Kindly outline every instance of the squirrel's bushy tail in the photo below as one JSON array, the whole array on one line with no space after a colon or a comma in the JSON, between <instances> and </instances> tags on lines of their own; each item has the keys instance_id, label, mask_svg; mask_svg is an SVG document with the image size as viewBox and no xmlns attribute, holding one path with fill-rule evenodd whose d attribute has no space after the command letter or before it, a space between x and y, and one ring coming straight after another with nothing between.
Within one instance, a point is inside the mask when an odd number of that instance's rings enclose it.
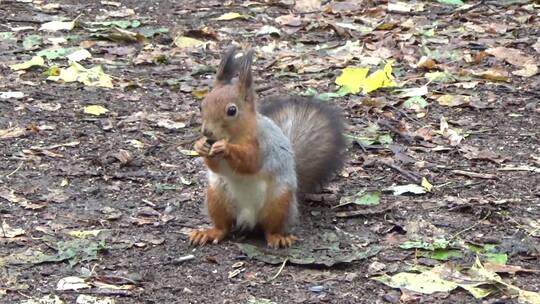
<instances>
[{"instance_id":1,"label":"squirrel's bushy tail","mask_svg":"<svg viewBox=\"0 0 540 304\"><path fill-rule=\"evenodd\" d=\"M344 128L341 114L337 109L307 97L288 97L272 97L265 100L261 105L259 111L274 121L291 141L294 152L300 193L308 193L325 182L338 170L342 168L345 146L345 142L343 134Z\"/></svg>"}]
</instances>

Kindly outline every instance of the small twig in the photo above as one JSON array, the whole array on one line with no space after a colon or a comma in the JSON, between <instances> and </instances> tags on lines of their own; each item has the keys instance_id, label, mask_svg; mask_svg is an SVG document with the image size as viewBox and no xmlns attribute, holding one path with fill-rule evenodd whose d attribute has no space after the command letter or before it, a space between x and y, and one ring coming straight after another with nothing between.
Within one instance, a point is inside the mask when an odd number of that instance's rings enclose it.
<instances>
[{"instance_id":1,"label":"small twig","mask_svg":"<svg viewBox=\"0 0 540 304\"><path fill-rule=\"evenodd\" d=\"M382 161L378 162L398 172L408 179L414 183L421 183L422 177L422 176L413 172L404 169L394 164L388 162Z\"/></svg>"},{"instance_id":2,"label":"small twig","mask_svg":"<svg viewBox=\"0 0 540 304\"><path fill-rule=\"evenodd\" d=\"M451 237L451 240L455 239L458 236L463 233L472 229L478 225L483 221L488 218L491 214L491 212L489 209L488 212L486 216L485 216L480 220L476 222L472 225L471 226L460 231Z\"/></svg>"},{"instance_id":3,"label":"small twig","mask_svg":"<svg viewBox=\"0 0 540 304\"><path fill-rule=\"evenodd\" d=\"M377 122L377 124L382 126L385 127L392 132L393 132L401 137L409 143L413 141L413 139L408 135L400 131L395 127L387 121L380 119Z\"/></svg>"},{"instance_id":4,"label":"small twig","mask_svg":"<svg viewBox=\"0 0 540 304\"><path fill-rule=\"evenodd\" d=\"M19 170L22 166L24 162L21 162L17 168L13 171L5 176L5 178L8 178Z\"/></svg>"},{"instance_id":5,"label":"small twig","mask_svg":"<svg viewBox=\"0 0 540 304\"><path fill-rule=\"evenodd\" d=\"M277 278L280 274L284 268L287 262L288 262L288 258L286 258L283 262L277 273L271 278L267 281L269 282Z\"/></svg>"}]
</instances>

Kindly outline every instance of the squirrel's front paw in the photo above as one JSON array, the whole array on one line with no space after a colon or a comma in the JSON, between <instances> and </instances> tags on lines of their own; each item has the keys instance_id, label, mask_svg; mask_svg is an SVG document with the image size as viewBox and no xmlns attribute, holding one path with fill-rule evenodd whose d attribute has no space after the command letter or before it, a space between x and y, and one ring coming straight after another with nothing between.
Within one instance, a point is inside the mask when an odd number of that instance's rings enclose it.
<instances>
[{"instance_id":1,"label":"squirrel's front paw","mask_svg":"<svg viewBox=\"0 0 540 304\"><path fill-rule=\"evenodd\" d=\"M194 150L201 156L205 157L209 156L211 148L211 146L209 145L206 137L203 137L196 141L196 142L194 146Z\"/></svg>"},{"instance_id":2,"label":"squirrel's front paw","mask_svg":"<svg viewBox=\"0 0 540 304\"><path fill-rule=\"evenodd\" d=\"M226 154L227 146L228 144L226 140L219 140L212 145L210 150L209 155L211 157L217 156L222 154Z\"/></svg>"},{"instance_id":3,"label":"squirrel's front paw","mask_svg":"<svg viewBox=\"0 0 540 304\"><path fill-rule=\"evenodd\" d=\"M216 244L224 238L226 234L226 231L220 229L214 228L205 229L197 230L193 231L190 235L190 243L195 246L200 245L204 245L209 242Z\"/></svg>"}]
</instances>

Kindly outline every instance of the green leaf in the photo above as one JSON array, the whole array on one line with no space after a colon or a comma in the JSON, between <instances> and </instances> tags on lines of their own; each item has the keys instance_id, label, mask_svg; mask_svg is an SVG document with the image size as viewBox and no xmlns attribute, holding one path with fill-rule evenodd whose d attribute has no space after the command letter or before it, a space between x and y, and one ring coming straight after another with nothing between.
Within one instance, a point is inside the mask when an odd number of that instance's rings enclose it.
<instances>
[{"instance_id":1,"label":"green leaf","mask_svg":"<svg viewBox=\"0 0 540 304\"><path fill-rule=\"evenodd\" d=\"M34 56L29 60L25 62L17 64L11 65L10 64L10 68L16 71L19 70L25 70L35 66L44 66L45 63L43 58L40 56Z\"/></svg>"},{"instance_id":2,"label":"green leaf","mask_svg":"<svg viewBox=\"0 0 540 304\"><path fill-rule=\"evenodd\" d=\"M29 50L32 49L37 46L41 45L43 41L42 37L38 35L28 35L23 41L23 47L25 50Z\"/></svg>"},{"instance_id":3,"label":"green leaf","mask_svg":"<svg viewBox=\"0 0 540 304\"><path fill-rule=\"evenodd\" d=\"M455 283L442 279L432 272L414 273L410 273L402 272L404 273L399 273L392 276L385 275L372 278L372 279L382 283L393 288L404 288L411 291L426 294L432 294L436 292L450 292L459 286Z\"/></svg>"},{"instance_id":4,"label":"green leaf","mask_svg":"<svg viewBox=\"0 0 540 304\"><path fill-rule=\"evenodd\" d=\"M448 83L455 82L456 80L456 76L455 78L452 74L445 71L443 72L438 71L436 72L429 72L424 75L429 81L437 83Z\"/></svg>"},{"instance_id":5,"label":"green leaf","mask_svg":"<svg viewBox=\"0 0 540 304\"><path fill-rule=\"evenodd\" d=\"M77 81L84 84L88 86L96 86L100 87L113 88L112 80L111 76L105 73L104 72L101 66L96 66L92 68L88 69L76 62L72 62L68 68L61 68L59 75L55 76L51 76L47 77L48 80L57 81L61 80L68 83Z\"/></svg>"},{"instance_id":6,"label":"green leaf","mask_svg":"<svg viewBox=\"0 0 540 304\"><path fill-rule=\"evenodd\" d=\"M141 22L137 20L115 20L111 21L91 22L86 22L85 25L92 27L100 26L101 27L116 27L124 29L131 28L136 28L140 26Z\"/></svg>"},{"instance_id":7,"label":"green leaf","mask_svg":"<svg viewBox=\"0 0 540 304\"><path fill-rule=\"evenodd\" d=\"M461 0L437 0L437 2L444 4L451 5L460 6L458 5L462 5L465 3Z\"/></svg>"},{"instance_id":8,"label":"green leaf","mask_svg":"<svg viewBox=\"0 0 540 304\"><path fill-rule=\"evenodd\" d=\"M419 96L413 96L415 97L411 97L404 102L403 105L405 108L410 109L416 110L418 109L422 109L426 108L429 104L428 103L423 97Z\"/></svg>"},{"instance_id":9,"label":"green leaf","mask_svg":"<svg viewBox=\"0 0 540 304\"><path fill-rule=\"evenodd\" d=\"M380 204L381 192L375 191L373 192L360 192L354 195L350 196L345 196L341 197L339 205L335 206L335 208L340 207L351 204L361 205L368 206L374 206Z\"/></svg>"},{"instance_id":10,"label":"green leaf","mask_svg":"<svg viewBox=\"0 0 540 304\"><path fill-rule=\"evenodd\" d=\"M464 256L464 253L459 250L455 249L436 249L432 252L426 255L432 259L445 261L448 260L453 257L460 258Z\"/></svg>"},{"instance_id":11,"label":"green leaf","mask_svg":"<svg viewBox=\"0 0 540 304\"><path fill-rule=\"evenodd\" d=\"M403 242L400 246L400 248L405 249L421 249L428 250L432 251L438 249L446 249L450 245L450 241L443 239L437 239L432 242L416 241L407 241Z\"/></svg>"},{"instance_id":12,"label":"green leaf","mask_svg":"<svg viewBox=\"0 0 540 304\"><path fill-rule=\"evenodd\" d=\"M305 265L323 265L328 267L342 263L349 263L368 258L376 254L380 251L380 247L372 246L365 248L359 248L353 245L354 241L348 235L341 233L328 232L324 233L313 234L303 239L303 241L285 249L271 249L264 245L258 246L245 243L237 243L238 248L251 259L255 259L270 264L280 264L287 260L290 264Z\"/></svg>"},{"instance_id":13,"label":"green leaf","mask_svg":"<svg viewBox=\"0 0 540 304\"><path fill-rule=\"evenodd\" d=\"M82 48L78 47L72 47L68 48L64 48L48 49L40 51L35 55L44 57L49 60L53 60L58 58L62 58L66 57L67 54L70 54L80 50L82 50Z\"/></svg>"},{"instance_id":14,"label":"green leaf","mask_svg":"<svg viewBox=\"0 0 540 304\"><path fill-rule=\"evenodd\" d=\"M507 254L503 253L485 253L484 256L488 262L495 264L506 265L508 258Z\"/></svg>"}]
</instances>

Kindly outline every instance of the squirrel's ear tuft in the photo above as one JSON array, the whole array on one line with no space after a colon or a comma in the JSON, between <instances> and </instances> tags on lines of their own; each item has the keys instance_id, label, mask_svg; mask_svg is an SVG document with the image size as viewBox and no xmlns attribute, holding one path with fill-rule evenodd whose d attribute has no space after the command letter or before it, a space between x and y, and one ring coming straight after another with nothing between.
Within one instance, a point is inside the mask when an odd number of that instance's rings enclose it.
<instances>
[{"instance_id":1,"label":"squirrel's ear tuft","mask_svg":"<svg viewBox=\"0 0 540 304\"><path fill-rule=\"evenodd\" d=\"M222 57L220 64L217 70L216 77L216 85L220 85L229 84L234 76L235 70L235 60L236 48L234 45L227 49L227 50Z\"/></svg>"},{"instance_id":2,"label":"squirrel's ear tuft","mask_svg":"<svg viewBox=\"0 0 540 304\"><path fill-rule=\"evenodd\" d=\"M253 86L253 80L251 68L254 53L253 49L248 49L245 53L242 59L239 69L239 82L238 80L239 89L242 95L247 97L251 91Z\"/></svg>"}]
</instances>

